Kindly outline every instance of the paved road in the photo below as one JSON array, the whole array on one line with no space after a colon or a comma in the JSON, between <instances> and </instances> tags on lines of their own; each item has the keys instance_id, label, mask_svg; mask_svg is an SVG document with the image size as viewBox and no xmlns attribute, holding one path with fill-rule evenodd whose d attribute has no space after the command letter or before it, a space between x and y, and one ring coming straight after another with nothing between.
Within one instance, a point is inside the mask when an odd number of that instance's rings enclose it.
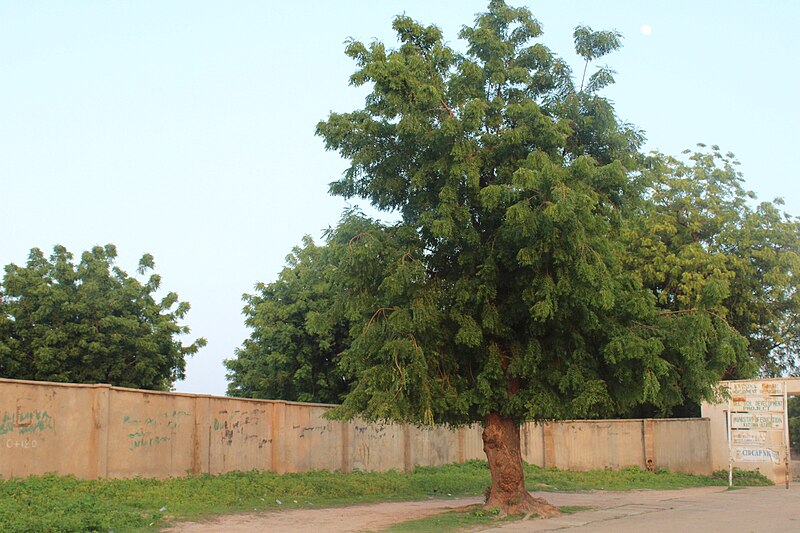
<instances>
[{"instance_id":1,"label":"paved road","mask_svg":"<svg viewBox=\"0 0 800 533\"><path fill-rule=\"evenodd\" d=\"M596 492L581 494L569 494L543 493L539 494L558 506L569 505L592 506L590 510L543 520L535 519L487 530L496 533L515 533L559 530L571 533L608 532L619 533L689 533L693 532L712 533L771 533L800 532L800 484L792 484L788 490L783 486L750 488L733 490L717 487L706 487L673 491Z\"/></svg>"}]
</instances>

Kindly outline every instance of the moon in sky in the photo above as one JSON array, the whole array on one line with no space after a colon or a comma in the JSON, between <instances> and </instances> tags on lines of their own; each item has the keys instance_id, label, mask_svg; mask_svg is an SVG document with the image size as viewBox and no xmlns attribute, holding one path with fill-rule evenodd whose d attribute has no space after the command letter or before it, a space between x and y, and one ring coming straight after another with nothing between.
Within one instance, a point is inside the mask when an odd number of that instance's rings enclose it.
<instances>
[{"instance_id":1,"label":"moon in sky","mask_svg":"<svg viewBox=\"0 0 800 533\"><path fill-rule=\"evenodd\" d=\"M653 30L651 26L649 24L645 24L641 26L640 30L642 34L646 36L650 36L651 35Z\"/></svg>"}]
</instances>

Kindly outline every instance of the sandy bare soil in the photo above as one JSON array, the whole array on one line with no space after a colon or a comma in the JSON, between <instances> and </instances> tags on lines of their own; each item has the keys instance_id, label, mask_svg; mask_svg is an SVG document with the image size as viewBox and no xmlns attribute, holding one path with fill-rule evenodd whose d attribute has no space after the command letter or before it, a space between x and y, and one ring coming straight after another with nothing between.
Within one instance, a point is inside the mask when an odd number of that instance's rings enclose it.
<instances>
[{"instance_id":1,"label":"sandy bare soil","mask_svg":"<svg viewBox=\"0 0 800 533\"><path fill-rule=\"evenodd\" d=\"M724 487L701 487L678 490L638 490L622 492L548 493L534 492L534 496L544 497L556 506L586 506L590 509L546 519L534 519L496 524L483 533L530 533L536 531L566 531L577 533L660 533L691 532L714 533L784 533L788 531L800 531L800 486L793 484L789 491L778 486L729 491ZM460 498L456 499L372 504L328 509L294 510L228 515L200 523L180 523L166 532L308 532L314 533L372 531L384 529L394 524L482 502L480 498Z\"/></svg>"},{"instance_id":2,"label":"sandy bare soil","mask_svg":"<svg viewBox=\"0 0 800 533\"><path fill-rule=\"evenodd\" d=\"M340 533L382 530L394 524L448 511L483 502L482 497L370 504L320 509L297 509L281 511L226 515L202 522L183 522L163 531L173 533L227 532L312 533ZM557 506L588 506L596 510L612 508L633 504L644 505L671 500L680 496L684 498L724 490L720 487L704 487L677 491L641 491L611 492L597 491L578 493L533 492L533 496L542 497Z\"/></svg>"},{"instance_id":3,"label":"sandy bare soil","mask_svg":"<svg viewBox=\"0 0 800 533\"><path fill-rule=\"evenodd\" d=\"M444 500L432 500L358 505L334 508L312 509L298 509L282 511L227 515L203 522L188 522L180 523L163 531L173 533L220 532L254 533L256 532L283 533L311 532L316 533L341 533L384 529L394 524L452 510L472 504L482 503L483 498L456 498Z\"/></svg>"}]
</instances>

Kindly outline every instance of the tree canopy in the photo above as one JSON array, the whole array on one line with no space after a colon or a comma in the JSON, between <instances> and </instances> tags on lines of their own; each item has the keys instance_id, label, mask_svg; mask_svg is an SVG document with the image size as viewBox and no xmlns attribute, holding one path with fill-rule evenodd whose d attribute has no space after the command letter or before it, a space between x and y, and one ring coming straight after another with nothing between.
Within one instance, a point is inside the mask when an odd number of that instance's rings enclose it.
<instances>
[{"instance_id":1,"label":"tree canopy","mask_svg":"<svg viewBox=\"0 0 800 533\"><path fill-rule=\"evenodd\" d=\"M359 67L351 79L353 85L372 84L364 109L349 113L334 113L318 126L318 134L351 163L343 178L330 185L334 194L368 199L376 208L399 212L400 222L390 225L347 217L336 230L330 244L348 247L336 272L355 329L353 343L341 356L356 382L338 413L407 422L464 424L483 420L492 411L515 420L600 416L621 412L645 401L665 410L689 398L702 399L730 365L745 365L745 343L728 324L720 303L721 295L710 288L692 303L695 313L673 313L646 284L641 273L627 269L629 218L648 208L647 179L642 175L641 134L616 118L611 104L597 92L611 80L609 71L600 70L577 88L566 64L538 42L541 28L527 10L496 1L459 35L467 42L465 55L448 48L436 26L422 26L405 16L394 19L401 46L388 52L382 43L350 42L346 50ZM577 28L576 49L588 63L618 46L616 33Z\"/></svg>"},{"instance_id":2,"label":"tree canopy","mask_svg":"<svg viewBox=\"0 0 800 533\"><path fill-rule=\"evenodd\" d=\"M342 351L341 367L355 386L340 412L397 420L460 424L478 420L498 404L516 419L619 415L644 402L664 414L683 402L702 400L718 378L782 374L796 369L798 317L798 220L780 212L780 202L753 204L754 194L743 189L733 154L722 154L716 146L683 159L639 152L642 134L616 118L612 105L597 93L614 80L607 66L586 77L589 63L619 47L620 34L576 27L575 48L585 61L579 87L566 64L541 44L530 44L542 31L529 12L496 2L459 35L468 42L465 55L446 46L437 27L423 26L402 15L393 22L402 47L388 51L382 43L349 42L346 51L360 67L350 80L355 85L370 84L373 90L362 110L332 115L317 128L327 145L351 160L351 167L330 187L333 194L367 199L377 208L401 215L399 224L384 224L350 211L330 234L327 247L299 249L277 283L260 288L245 310L255 333L229 365L236 393L316 399L316 389L330 371L341 386L340 369L332 363ZM571 363L564 358L569 353L583 354ZM514 390L499 385L512 378ZM535 387L520 394L519 384ZM307 264L314 253L313 276Z\"/></svg>"},{"instance_id":3,"label":"tree canopy","mask_svg":"<svg viewBox=\"0 0 800 533\"><path fill-rule=\"evenodd\" d=\"M332 308L335 298L334 289L329 279L332 262L325 255L329 249L316 246L310 237L306 237L302 247L296 247L287 258L287 264L277 280L269 284L258 283L254 294L245 294L245 324L252 329L251 335L236 352L236 357L225 361L230 381L227 393L231 396L327 403L339 403L343 398L349 385L338 366L338 355L349 343L349 326L341 317L334 314Z\"/></svg>"},{"instance_id":4,"label":"tree canopy","mask_svg":"<svg viewBox=\"0 0 800 533\"><path fill-rule=\"evenodd\" d=\"M0 376L7 378L80 383L106 383L119 386L167 391L175 381L184 377L186 357L195 353L207 342L202 337L184 346L178 337L191 331L179 323L190 309L189 303L179 301L177 293L170 292L158 301L153 295L160 290L161 277L153 272L143 283L114 265L117 254L115 246L109 244L103 247L97 246L81 255L80 261L74 263L72 254L62 246L56 246L48 260L38 248L31 249L26 266L7 264L0 291ZM139 262L137 273L143 275L154 268L154 258L146 253Z\"/></svg>"},{"instance_id":5,"label":"tree canopy","mask_svg":"<svg viewBox=\"0 0 800 533\"><path fill-rule=\"evenodd\" d=\"M755 195L744 188L732 154L722 154L716 146L706 151L703 145L698 152L686 152L682 159L653 153L647 158L641 178L648 201L639 203L639 209L628 213L624 238L624 267L657 297L664 316L689 328L692 317L680 317L696 311L695 302L703 291L722 292L721 315L747 341L747 358L726 368L723 379L748 378L757 373L771 377L797 373L798 333L800 326L796 275L800 230L797 219L781 212L781 201L755 203ZM341 258L336 256L334 242L319 248L307 237L302 248L296 247L278 281L257 287L259 295L247 295L247 324L254 331L233 359L227 361L231 380L229 395L336 403L343 398L353 378L338 365L338 356L350 343L347 324L340 312L341 301L333 287L331 278ZM616 416L666 415L675 414L669 407L659 409L646 404L634 410L611 413ZM675 408L680 413L691 413L696 401L689 398L686 405ZM325 383L337 383L336 395L325 394ZM360 229L368 229L371 223L362 219ZM276 335L288 328L292 332L281 336ZM313 373L317 384L306 378Z\"/></svg>"},{"instance_id":6,"label":"tree canopy","mask_svg":"<svg viewBox=\"0 0 800 533\"><path fill-rule=\"evenodd\" d=\"M781 211L782 200L755 203L755 194L743 188L743 179L733 154L721 152L717 145L708 149L701 144L696 152L686 151L684 160L655 153L648 159L645 172L647 201L642 203L642 211L629 220L627 269L641 274L644 283L657 297L659 307L674 316L692 314L706 302L716 300L715 310L746 342L748 359L726 369L723 378L728 379L751 377L757 370L762 376L771 377L797 373L800 329L800 278L800 220Z\"/></svg>"}]
</instances>

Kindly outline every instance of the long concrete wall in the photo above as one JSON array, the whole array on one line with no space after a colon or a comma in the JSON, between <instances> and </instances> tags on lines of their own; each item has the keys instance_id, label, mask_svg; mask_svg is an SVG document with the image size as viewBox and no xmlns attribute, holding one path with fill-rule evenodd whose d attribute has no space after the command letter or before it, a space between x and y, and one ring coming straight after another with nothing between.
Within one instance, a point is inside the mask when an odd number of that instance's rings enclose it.
<instances>
[{"instance_id":1,"label":"long concrete wall","mask_svg":"<svg viewBox=\"0 0 800 533\"><path fill-rule=\"evenodd\" d=\"M282 473L321 469L347 471L411 470L415 465L439 465L484 458L479 427L451 430L441 427L422 429L412 426L330 421L322 417L332 406L326 405L145 391L98 385L60 384L0 379L0 477L7 478L55 472L85 478L163 477L257 469ZM573 421L523 425L520 435L524 460L540 466L576 470L636 466L699 473L711 472L708 421L704 419Z\"/></svg>"}]
</instances>

